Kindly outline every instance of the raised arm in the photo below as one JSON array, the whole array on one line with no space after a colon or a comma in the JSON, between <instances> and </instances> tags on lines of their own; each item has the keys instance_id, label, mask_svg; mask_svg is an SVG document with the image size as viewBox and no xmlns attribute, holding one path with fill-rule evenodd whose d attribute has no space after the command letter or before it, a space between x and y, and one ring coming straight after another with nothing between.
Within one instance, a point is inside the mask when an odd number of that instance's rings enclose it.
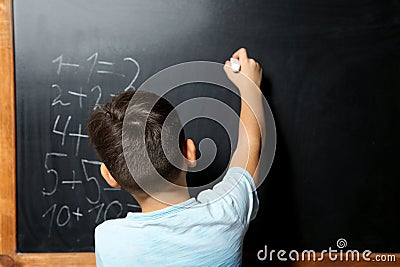
<instances>
[{"instance_id":1,"label":"raised arm","mask_svg":"<svg viewBox=\"0 0 400 267\"><path fill-rule=\"evenodd\" d=\"M242 101L241 102L240 120L238 134L238 144L236 149L233 154L229 168L234 167L241 167L247 170L252 176L256 185L258 185L257 168L260 156L262 140L262 132L265 128L265 124L262 101L262 95L259 89L262 77L262 70L258 62L257 63L254 59L248 58L246 49L241 48L231 56L239 60L241 68L239 73L235 73L231 70L229 61L226 61L224 69L230 80L236 85L240 92Z\"/></svg>"}]
</instances>

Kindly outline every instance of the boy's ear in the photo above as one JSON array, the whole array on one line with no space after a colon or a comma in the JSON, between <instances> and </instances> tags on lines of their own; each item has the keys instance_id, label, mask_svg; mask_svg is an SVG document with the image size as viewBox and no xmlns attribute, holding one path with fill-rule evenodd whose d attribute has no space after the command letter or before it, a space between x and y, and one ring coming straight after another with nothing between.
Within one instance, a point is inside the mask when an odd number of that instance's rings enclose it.
<instances>
[{"instance_id":1,"label":"boy's ear","mask_svg":"<svg viewBox=\"0 0 400 267\"><path fill-rule=\"evenodd\" d=\"M187 139L185 140L184 151L183 151L185 158L186 156L187 161L186 161L189 167L195 167L196 165L196 147L194 141L191 139Z\"/></svg>"},{"instance_id":2,"label":"boy's ear","mask_svg":"<svg viewBox=\"0 0 400 267\"><path fill-rule=\"evenodd\" d=\"M103 162L100 167L100 170L103 177L110 186L114 188L121 188L121 187L118 183L113 177Z\"/></svg>"}]
</instances>

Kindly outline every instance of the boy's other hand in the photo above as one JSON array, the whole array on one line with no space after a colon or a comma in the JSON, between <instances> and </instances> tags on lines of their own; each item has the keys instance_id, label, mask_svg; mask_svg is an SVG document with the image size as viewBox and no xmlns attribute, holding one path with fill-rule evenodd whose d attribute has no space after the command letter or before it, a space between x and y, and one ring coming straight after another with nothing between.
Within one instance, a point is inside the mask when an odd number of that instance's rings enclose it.
<instances>
[{"instance_id":1,"label":"boy's other hand","mask_svg":"<svg viewBox=\"0 0 400 267\"><path fill-rule=\"evenodd\" d=\"M246 76L259 87L261 83L262 77L262 69L259 63L253 59L248 57L247 52L245 48L241 48L235 52L232 56L232 58L238 59L240 63L240 73ZM228 59L225 63L224 69L229 79L239 88L241 87L240 85L244 82L242 75L236 75L239 73L234 73L231 68L231 64Z\"/></svg>"}]
</instances>

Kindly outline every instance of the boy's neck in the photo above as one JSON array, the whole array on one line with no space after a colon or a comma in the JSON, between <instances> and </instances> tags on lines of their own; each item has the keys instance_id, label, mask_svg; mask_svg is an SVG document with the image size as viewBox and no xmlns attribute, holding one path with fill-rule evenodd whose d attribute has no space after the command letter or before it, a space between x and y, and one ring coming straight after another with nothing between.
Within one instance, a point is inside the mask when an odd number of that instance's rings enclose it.
<instances>
[{"instance_id":1,"label":"boy's neck","mask_svg":"<svg viewBox=\"0 0 400 267\"><path fill-rule=\"evenodd\" d=\"M187 201L190 197L187 187L186 180L186 173L183 173L174 183L179 186L161 193L155 194L151 196L146 194L144 195L134 195L134 197L137 201L141 208L143 213L150 212L162 209Z\"/></svg>"},{"instance_id":2,"label":"boy's neck","mask_svg":"<svg viewBox=\"0 0 400 267\"><path fill-rule=\"evenodd\" d=\"M158 197L155 198L150 196L144 197L135 197L141 207L143 213L150 212L163 209L183 202L188 200L190 198L189 194L186 189L186 194L175 194L172 196L168 196L168 203L165 203L157 199ZM159 198L160 199L165 199L165 194L164 196Z\"/></svg>"}]
</instances>

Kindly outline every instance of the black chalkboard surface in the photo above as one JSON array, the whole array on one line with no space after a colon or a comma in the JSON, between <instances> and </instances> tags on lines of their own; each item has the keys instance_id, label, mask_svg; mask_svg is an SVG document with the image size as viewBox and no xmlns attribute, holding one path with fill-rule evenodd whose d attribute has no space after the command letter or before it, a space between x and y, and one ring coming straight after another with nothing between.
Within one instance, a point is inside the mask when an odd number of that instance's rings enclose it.
<instances>
[{"instance_id":1,"label":"black chalkboard surface","mask_svg":"<svg viewBox=\"0 0 400 267\"><path fill-rule=\"evenodd\" d=\"M327 249L335 246L338 239L346 238L348 248L390 252L400 251L400 216L398 209L400 190L400 176L398 170L400 142L400 1L313 0L249 1L162 1L102 0L90 1L62 0L34 1L14 0L17 140L17 224L18 252L93 251L93 231L95 226L106 219L124 216L129 211L138 211L137 203L127 193L110 189L101 179L98 168L100 163L88 142L86 124L90 112L119 92L137 87L154 73L174 64L196 60L223 62L238 48L243 46L263 65L265 76L262 90L268 98L277 125L278 139L275 161L266 182L259 190L261 206L257 219L252 223L245 240L245 251L258 251L266 245L272 249ZM186 126L186 135L197 142L206 137L214 138L220 149L213 165L203 172L188 178L192 184L207 182L224 171L229 153L222 128L206 120L200 120ZM175 104L202 94L223 100L239 111L239 99L219 88L195 84L183 94L177 88L168 98Z\"/></svg>"}]
</instances>

